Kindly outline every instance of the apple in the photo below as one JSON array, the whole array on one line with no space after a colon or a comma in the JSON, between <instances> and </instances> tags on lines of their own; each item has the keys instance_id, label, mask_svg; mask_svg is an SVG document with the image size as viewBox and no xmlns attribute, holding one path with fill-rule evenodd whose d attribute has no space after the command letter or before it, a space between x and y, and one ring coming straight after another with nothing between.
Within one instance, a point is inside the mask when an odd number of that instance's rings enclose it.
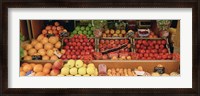
<instances>
[{"instance_id":1,"label":"apple","mask_svg":"<svg viewBox=\"0 0 200 96\"><path fill-rule=\"evenodd\" d=\"M160 60L161 58L161 56L159 55L157 55L156 59Z\"/></svg>"},{"instance_id":2,"label":"apple","mask_svg":"<svg viewBox=\"0 0 200 96\"><path fill-rule=\"evenodd\" d=\"M79 49L79 46L75 46L74 49L77 50Z\"/></svg>"},{"instance_id":3,"label":"apple","mask_svg":"<svg viewBox=\"0 0 200 96\"><path fill-rule=\"evenodd\" d=\"M72 55L72 59L75 59L76 61L77 57L76 55Z\"/></svg>"},{"instance_id":4,"label":"apple","mask_svg":"<svg viewBox=\"0 0 200 96\"><path fill-rule=\"evenodd\" d=\"M122 38L120 41L120 44L124 44L125 42Z\"/></svg>"},{"instance_id":5,"label":"apple","mask_svg":"<svg viewBox=\"0 0 200 96\"><path fill-rule=\"evenodd\" d=\"M83 41L83 39L80 39L81 44Z\"/></svg>"},{"instance_id":6,"label":"apple","mask_svg":"<svg viewBox=\"0 0 200 96\"><path fill-rule=\"evenodd\" d=\"M73 41L72 46L76 46L76 42L74 42Z\"/></svg>"},{"instance_id":7,"label":"apple","mask_svg":"<svg viewBox=\"0 0 200 96\"><path fill-rule=\"evenodd\" d=\"M138 40L137 42L138 44L142 44L142 40Z\"/></svg>"},{"instance_id":8,"label":"apple","mask_svg":"<svg viewBox=\"0 0 200 96\"><path fill-rule=\"evenodd\" d=\"M103 32L102 37L106 37L108 36L104 33Z\"/></svg>"},{"instance_id":9,"label":"apple","mask_svg":"<svg viewBox=\"0 0 200 96\"><path fill-rule=\"evenodd\" d=\"M140 44L136 44L136 48L139 49L140 48Z\"/></svg>"},{"instance_id":10,"label":"apple","mask_svg":"<svg viewBox=\"0 0 200 96\"><path fill-rule=\"evenodd\" d=\"M115 42L115 44L119 44L119 40L116 39Z\"/></svg>"},{"instance_id":11,"label":"apple","mask_svg":"<svg viewBox=\"0 0 200 96\"><path fill-rule=\"evenodd\" d=\"M108 34L111 32L108 30L106 30L105 33Z\"/></svg>"},{"instance_id":12,"label":"apple","mask_svg":"<svg viewBox=\"0 0 200 96\"><path fill-rule=\"evenodd\" d=\"M78 41L76 45L78 46L81 46L81 43L79 42ZM83 44L83 43L82 42L82 44Z\"/></svg>"},{"instance_id":13,"label":"apple","mask_svg":"<svg viewBox=\"0 0 200 96\"><path fill-rule=\"evenodd\" d=\"M144 57L148 57L149 56L147 52L146 54L145 52Z\"/></svg>"},{"instance_id":14,"label":"apple","mask_svg":"<svg viewBox=\"0 0 200 96\"><path fill-rule=\"evenodd\" d=\"M158 39L157 44L159 44L160 46L161 42L160 39L159 41Z\"/></svg>"},{"instance_id":15,"label":"apple","mask_svg":"<svg viewBox=\"0 0 200 96\"><path fill-rule=\"evenodd\" d=\"M146 53L150 53L150 49L149 51L147 48Z\"/></svg>"},{"instance_id":16,"label":"apple","mask_svg":"<svg viewBox=\"0 0 200 96\"><path fill-rule=\"evenodd\" d=\"M155 46L155 49L159 49L159 45L157 43Z\"/></svg>"},{"instance_id":17,"label":"apple","mask_svg":"<svg viewBox=\"0 0 200 96\"><path fill-rule=\"evenodd\" d=\"M79 39L75 39L76 43L77 42L81 41Z\"/></svg>"},{"instance_id":18,"label":"apple","mask_svg":"<svg viewBox=\"0 0 200 96\"><path fill-rule=\"evenodd\" d=\"M66 55L62 55L61 58L62 59L64 60L68 58L67 57Z\"/></svg>"},{"instance_id":19,"label":"apple","mask_svg":"<svg viewBox=\"0 0 200 96\"><path fill-rule=\"evenodd\" d=\"M153 53L149 53L150 58L151 57L154 57Z\"/></svg>"},{"instance_id":20,"label":"apple","mask_svg":"<svg viewBox=\"0 0 200 96\"><path fill-rule=\"evenodd\" d=\"M147 60L152 60L152 58L151 57L147 57Z\"/></svg>"},{"instance_id":21,"label":"apple","mask_svg":"<svg viewBox=\"0 0 200 96\"><path fill-rule=\"evenodd\" d=\"M110 40L110 44L114 44L115 43L114 40Z\"/></svg>"},{"instance_id":22,"label":"apple","mask_svg":"<svg viewBox=\"0 0 200 96\"><path fill-rule=\"evenodd\" d=\"M142 40L142 44L145 45L147 44L147 41L146 40Z\"/></svg>"},{"instance_id":23,"label":"apple","mask_svg":"<svg viewBox=\"0 0 200 96\"><path fill-rule=\"evenodd\" d=\"M86 37L83 41L87 43L88 41L88 39Z\"/></svg>"},{"instance_id":24,"label":"apple","mask_svg":"<svg viewBox=\"0 0 200 96\"><path fill-rule=\"evenodd\" d=\"M154 40L151 42L154 44L158 43Z\"/></svg>"},{"instance_id":25,"label":"apple","mask_svg":"<svg viewBox=\"0 0 200 96\"><path fill-rule=\"evenodd\" d=\"M118 46L116 44L112 44L112 48L116 48Z\"/></svg>"},{"instance_id":26,"label":"apple","mask_svg":"<svg viewBox=\"0 0 200 96\"><path fill-rule=\"evenodd\" d=\"M139 52L144 54L145 52L145 50L143 49Z\"/></svg>"},{"instance_id":27,"label":"apple","mask_svg":"<svg viewBox=\"0 0 200 96\"><path fill-rule=\"evenodd\" d=\"M108 58L108 56L107 55L103 55L102 58L103 60L107 60Z\"/></svg>"},{"instance_id":28,"label":"apple","mask_svg":"<svg viewBox=\"0 0 200 96\"><path fill-rule=\"evenodd\" d=\"M160 49L163 49L164 47L164 45L160 45Z\"/></svg>"},{"instance_id":29,"label":"apple","mask_svg":"<svg viewBox=\"0 0 200 96\"><path fill-rule=\"evenodd\" d=\"M83 46L79 46L79 49L82 50L84 49Z\"/></svg>"},{"instance_id":30,"label":"apple","mask_svg":"<svg viewBox=\"0 0 200 96\"><path fill-rule=\"evenodd\" d=\"M90 43L88 42L85 44L88 46L90 46Z\"/></svg>"},{"instance_id":31,"label":"apple","mask_svg":"<svg viewBox=\"0 0 200 96\"><path fill-rule=\"evenodd\" d=\"M86 42L82 42L82 46L86 46ZM79 44L80 44L81 47L81 43L79 43L77 43L77 46L79 46Z\"/></svg>"},{"instance_id":32,"label":"apple","mask_svg":"<svg viewBox=\"0 0 200 96\"><path fill-rule=\"evenodd\" d=\"M92 39L88 40L92 43L94 43L94 39Z\"/></svg>"},{"instance_id":33,"label":"apple","mask_svg":"<svg viewBox=\"0 0 200 96\"><path fill-rule=\"evenodd\" d=\"M94 48L91 46L88 47L89 51L90 50Z\"/></svg>"},{"instance_id":34,"label":"apple","mask_svg":"<svg viewBox=\"0 0 200 96\"><path fill-rule=\"evenodd\" d=\"M67 57L67 59L71 59L71 55L68 54Z\"/></svg>"},{"instance_id":35,"label":"apple","mask_svg":"<svg viewBox=\"0 0 200 96\"><path fill-rule=\"evenodd\" d=\"M64 42L67 43L68 41L68 39L64 39Z\"/></svg>"},{"instance_id":36,"label":"apple","mask_svg":"<svg viewBox=\"0 0 200 96\"><path fill-rule=\"evenodd\" d=\"M100 44L104 44L105 42L105 40L100 40Z\"/></svg>"},{"instance_id":37,"label":"apple","mask_svg":"<svg viewBox=\"0 0 200 96\"><path fill-rule=\"evenodd\" d=\"M105 43L108 44L110 43L109 40L105 40Z\"/></svg>"},{"instance_id":38,"label":"apple","mask_svg":"<svg viewBox=\"0 0 200 96\"><path fill-rule=\"evenodd\" d=\"M88 50L88 47L86 46L85 45L84 50Z\"/></svg>"},{"instance_id":39,"label":"apple","mask_svg":"<svg viewBox=\"0 0 200 96\"><path fill-rule=\"evenodd\" d=\"M69 48L69 46L65 46L65 49L68 50Z\"/></svg>"},{"instance_id":40,"label":"apple","mask_svg":"<svg viewBox=\"0 0 200 96\"><path fill-rule=\"evenodd\" d=\"M164 45L167 43L165 42L167 41L163 40L160 42Z\"/></svg>"},{"instance_id":41,"label":"apple","mask_svg":"<svg viewBox=\"0 0 200 96\"><path fill-rule=\"evenodd\" d=\"M124 44L126 44L130 43L129 42L128 38L127 40L126 38L124 42L126 43Z\"/></svg>"},{"instance_id":42,"label":"apple","mask_svg":"<svg viewBox=\"0 0 200 96\"><path fill-rule=\"evenodd\" d=\"M168 51L166 48L162 50L162 53L167 53Z\"/></svg>"},{"instance_id":43,"label":"apple","mask_svg":"<svg viewBox=\"0 0 200 96\"><path fill-rule=\"evenodd\" d=\"M81 55L85 55L85 51L81 51Z\"/></svg>"},{"instance_id":44,"label":"apple","mask_svg":"<svg viewBox=\"0 0 200 96\"><path fill-rule=\"evenodd\" d=\"M70 49L73 50L74 48L74 46L70 46Z\"/></svg>"}]
</instances>

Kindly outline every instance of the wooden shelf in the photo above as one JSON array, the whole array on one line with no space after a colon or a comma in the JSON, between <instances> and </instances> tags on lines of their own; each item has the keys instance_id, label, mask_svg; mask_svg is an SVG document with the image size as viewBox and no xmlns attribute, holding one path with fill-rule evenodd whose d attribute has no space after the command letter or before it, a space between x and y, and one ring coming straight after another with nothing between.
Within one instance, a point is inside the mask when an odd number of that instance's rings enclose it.
<instances>
[{"instance_id":1,"label":"wooden shelf","mask_svg":"<svg viewBox=\"0 0 200 96\"><path fill-rule=\"evenodd\" d=\"M168 73L174 72L178 71L180 67L180 63L179 61L171 60L93 60L92 62L94 63L97 68L99 64L106 64L107 66L107 68L131 68L131 69L139 67L137 66L142 66L144 70L151 73L152 72L153 72L154 67L155 67L159 64L163 65L165 68L165 72ZM56 62L53 60L25 60L20 62L24 63L22 62L31 63L37 63L44 64L48 62L51 63ZM68 60L63 61L65 62Z\"/></svg>"}]
</instances>

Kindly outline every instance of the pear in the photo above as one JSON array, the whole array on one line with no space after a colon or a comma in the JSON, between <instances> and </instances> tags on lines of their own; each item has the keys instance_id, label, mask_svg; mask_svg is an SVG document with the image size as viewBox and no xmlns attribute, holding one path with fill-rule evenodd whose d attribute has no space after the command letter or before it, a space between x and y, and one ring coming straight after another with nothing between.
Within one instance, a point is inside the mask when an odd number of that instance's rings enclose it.
<instances>
[{"instance_id":1,"label":"pear","mask_svg":"<svg viewBox=\"0 0 200 96\"><path fill-rule=\"evenodd\" d=\"M77 69L78 68L74 67L70 69L70 74L72 75L76 75L77 73Z\"/></svg>"},{"instance_id":2,"label":"pear","mask_svg":"<svg viewBox=\"0 0 200 96\"><path fill-rule=\"evenodd\" d=\"M71 70L67 67L63 67L61 70L61 74L64 75L68 75L69 74L69 70Z\"/></svg>"},{"instance_id":3,"label":"pear","mask_svg":"<svg viewBox=\"0 0 200 96\"><path fill-rule=\"evenodd\" d=\"M85 76L91 76L88 74L84 74L86 75L82 75Z\"/></svg>"},{"instance_id":4,"label":"pear","mask_svg":"<svg viewBox=\"0 0 200 96\"><path fill-rule=\"evenodd\" d=\"M79 68L83 66L83 61L81 60L76 60L75 65L78 69Z\"/></svg>"},{"instance_id":5,"label":"pear","mask_svg":"<svg viewBox=\"0 0 200 96\"><path fill-rule=\"evenodd\" d=\"M70 59L70 61L69 59L66 66L68 66L70 68L74 67L75 63L75 60Z\"/></svg>"},{"instance_id":6,"label":"pear","mask_svg":"<svg viewBox=\"0 0 200 96\"><path fill-rule=\"evenodd\" d=\"M82 66L86 68L87 66L87 64L82 64L84 65Z\"/></svg>"},{"instance_id":7,"label":"pear","mask_svg":"<svg viewBox=\"0 0 200 96\"><path fill-rule=\"evenodd\" d=\"M95 69L94 76L98 76L98 71L96 67Z\"/></svg>"},{"instance_id":8,"label":"pear","mask_svg":"<svg viewBox=\"0 0 200 96\"><path fill-rule=\"evenodd\" d=\"M90 65L89 63L87 67L94 67L95 68L94 64L92 63L90 63Z\"/></svg>"},{"instance_id":9,"label":"pear","mask_svg":"<svg viewBox=\"0 0 200 96\"><path fill-rule=\"evenodd\" d=\"M76 75L74 76L82 76L78 74Z\"/></svg>"},{"instance_id":10,"label":"pear","mask_svg":"<svg viewBox=\"0 0 200 96\"><path fill-rule=\"evenodd\" d=\"M62 74L58 74L60 75L56 75L59 76L66 76Z\"/></svg>"},{"instance_id":11,"label":"pear","mask_svg":"<svg viewBox=\"0 0 200 96\"><path fill-rule=\"evenodd\" d=\"M81 75L85 75L86 73L86 68L84 67L82 67L78 69L78 73Z\"/></svg>"},{"instance_id":12,"label":"pear","mask_svg":"<svg viewBox=\"0 0 200 96\"><path fill-rule=\"evenodd\" d=\"M88 67L87 69L87 73L91 75L92 74L94 74L95 70L95 68L93 67Z\"/></svg>"}]
</instances>

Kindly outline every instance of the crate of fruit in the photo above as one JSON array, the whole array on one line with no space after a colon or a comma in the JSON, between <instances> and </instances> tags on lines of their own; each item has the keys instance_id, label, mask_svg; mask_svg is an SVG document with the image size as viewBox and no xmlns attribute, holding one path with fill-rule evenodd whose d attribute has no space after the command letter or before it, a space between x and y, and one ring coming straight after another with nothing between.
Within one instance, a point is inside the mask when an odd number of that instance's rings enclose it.
<instances>
[{"instance_id":1,"label":"crate of fruit","mask_svg":"<svg viewBox=\"0 0 200 96\"><path fill-rule=\"evenodd\" d=\"M172 55L168 46L169 46L168 41L167 39L159 38L154 39L148 38L138 38L136 39L137 38L133 39L134 43L133 42L134 52L136 53L137 57L137 59L142 60L172 60Z\"/></svg>"},{"instance_id":2,"label":"crate of fruit","mask_svg":"<svg viewBox=\"0 0 200 96\"><path fill-rule=\"evenodd\" d=\"M130 59L129 56L131 55L129 55L133 50L131 44L132 46L132 40L130 38L122 37L109 37L105 38L102 38L98 39L97 43L98 47L97 48L98 52L94 55L95 59L100 60L110 60L108 59L115 60L123 60Z\"/></svg>"}]
</instances>

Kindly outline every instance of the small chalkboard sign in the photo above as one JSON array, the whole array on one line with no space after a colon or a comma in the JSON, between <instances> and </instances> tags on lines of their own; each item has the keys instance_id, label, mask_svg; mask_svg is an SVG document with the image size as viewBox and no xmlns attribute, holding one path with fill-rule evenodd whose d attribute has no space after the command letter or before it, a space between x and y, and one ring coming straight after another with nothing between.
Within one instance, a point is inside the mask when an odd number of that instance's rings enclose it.
<instances>
[{"instance_id":1,"label":"small chalkboard sign","mask_svg":"<svg viewBox=\"0 0 200 96\"><path fill-rule=\"evenodd\" d=\"M60 37L68 37L69 36L69 32L61 32L60 35Z\"/></svg>"},{"instance_id":2,"label":"small chalkboard sign","mask_svg":"<svg viewBox=\"0 0 200 96\"><path fill-rule=\"evenodd\" d=\"M42 56L40 55L33 55L32 58L32 60L42 60Z\"/></svg>"},{"instance_id":3,"label":"small chalkboard sign","mask_svg":"<svg viewBox=\"0 0 200 96\"><path fill-rule=\"evenodd\" d=\"M154 67L154 72L159 72L157 73L161 74L165 73L165 68L163 67L156 67L158 66Z\"/></svg>"}]
</instances>

